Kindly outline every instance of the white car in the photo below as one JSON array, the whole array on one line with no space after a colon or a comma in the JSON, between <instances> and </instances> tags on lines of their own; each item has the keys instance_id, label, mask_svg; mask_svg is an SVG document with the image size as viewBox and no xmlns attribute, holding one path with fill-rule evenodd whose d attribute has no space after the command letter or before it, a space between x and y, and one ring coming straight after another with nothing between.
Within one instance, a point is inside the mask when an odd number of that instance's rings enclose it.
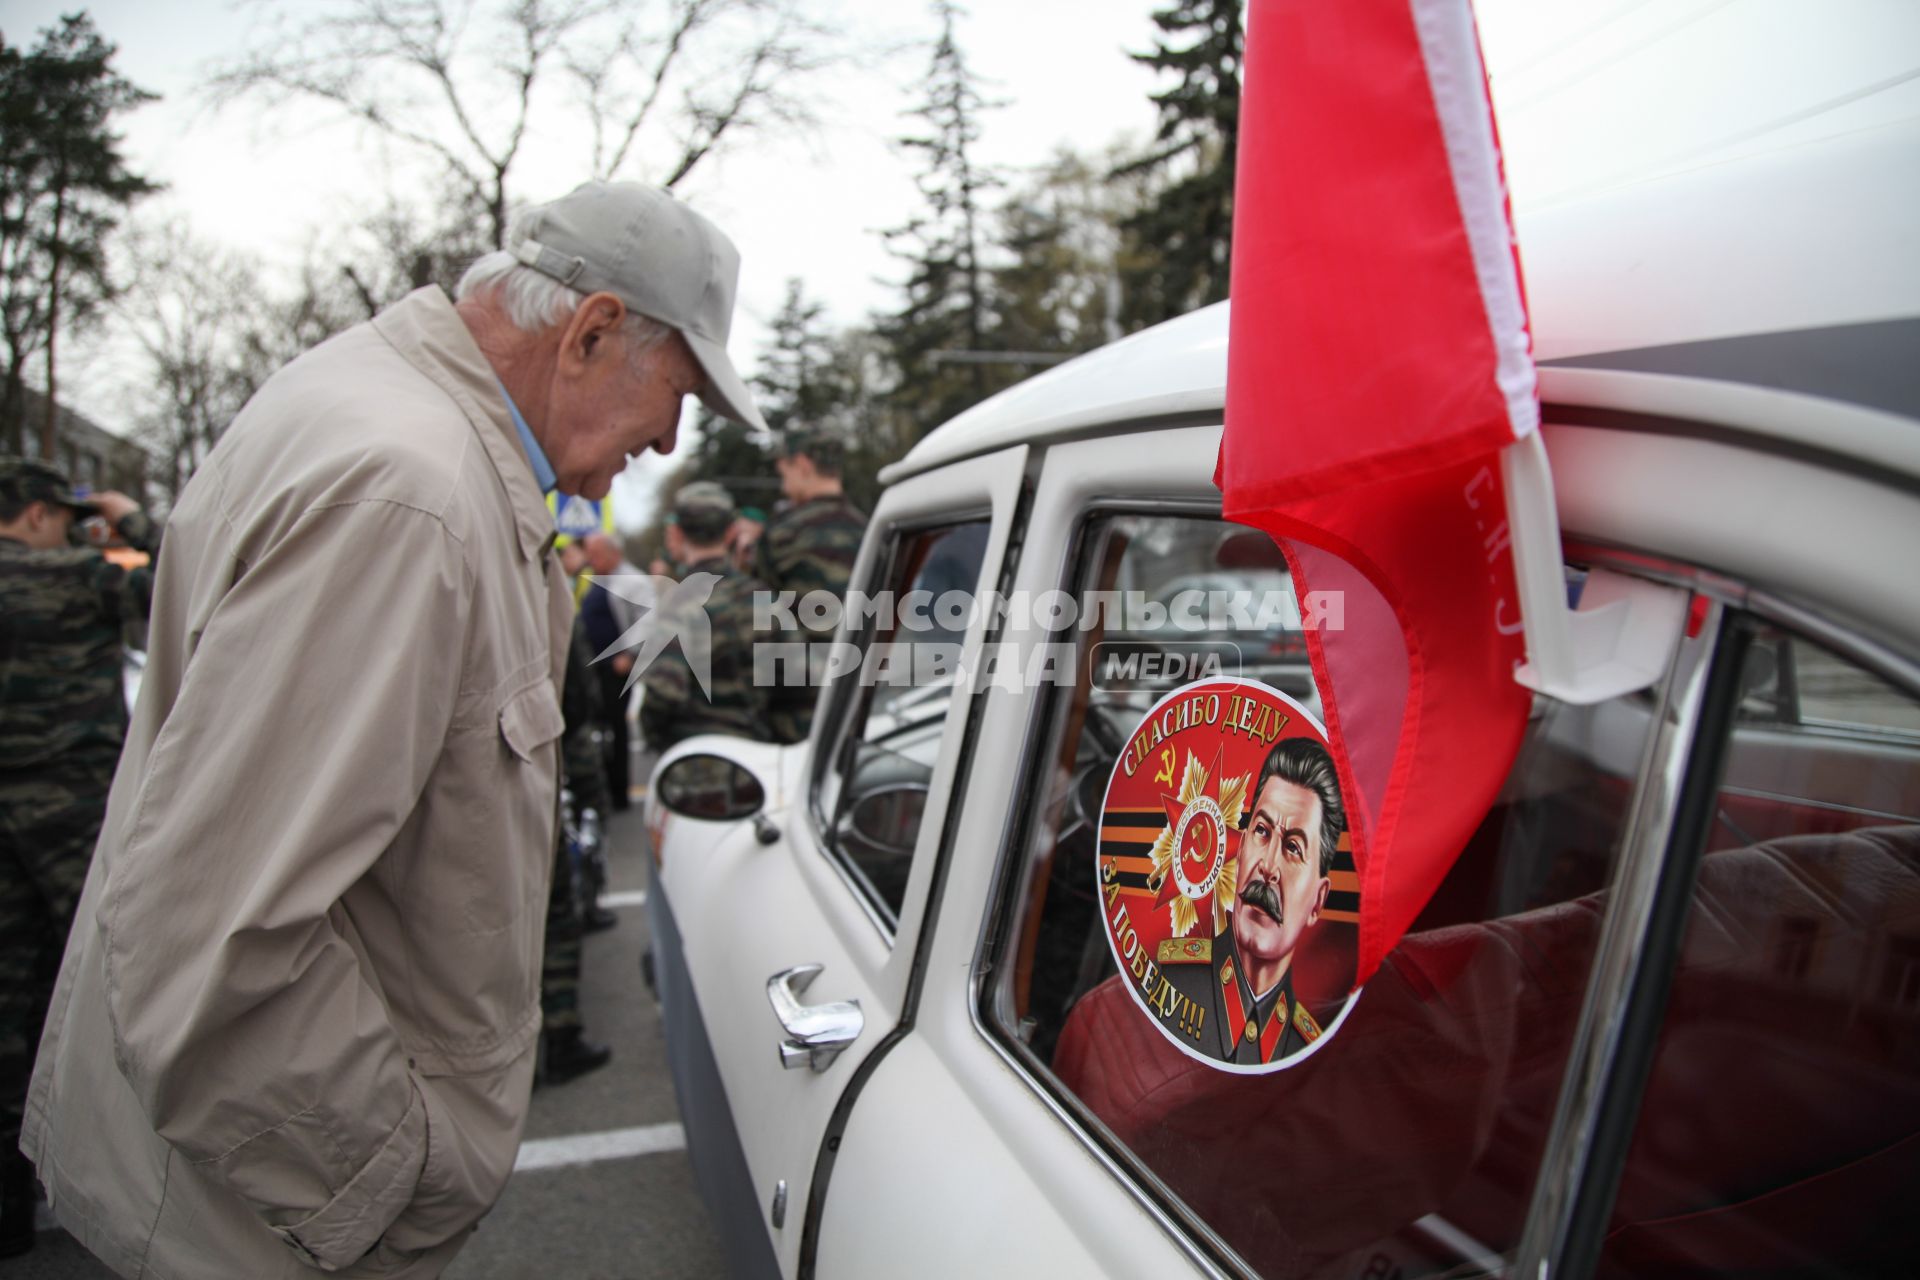
<instances>
[{"instance_id":1,"label":"white car","mask_svg":"<svg viewBox=\"0 0 1920 1280\"><path fill-rule=\"evenodd\" d=\"M1034 687L879 689L847 676L823 691L810 742L788 747L709 737L681 743L655 769L648 810L658 863L648 909L674 1073L697 1175L738 1276L1013 1277L1912 1274L1920 1249L1920 759L1920 132L1910 123L1686 172L1521 223L1555 499L1569 571L1653 584L1675 599L1655 686L1583 707L1541 695L1504 792L1412 930L1339 1021L1299 993L1323 1038L1284 1071L1236 1074L1175 1051L1123 982L1099 910L1095 860L1138 861L1150 836L1103 811L1109 775L1143 714L1187 673L1099 668L1100 627L1049 632L1016 617L972 623L965 650L1073 645L1075 677ZM1023 383L932 433L890 472L854 575L863 590L905 589L935 539L962 528L979 555L976 592L1091 594L1215 572L1225 534L1212 479L1224 405L1225 306L1163 325ZM1334 861L1327 916L1352 911L1351 859ZM862 650L894 638L867 627L841 637Z\"/></svg>"}]
</instances>

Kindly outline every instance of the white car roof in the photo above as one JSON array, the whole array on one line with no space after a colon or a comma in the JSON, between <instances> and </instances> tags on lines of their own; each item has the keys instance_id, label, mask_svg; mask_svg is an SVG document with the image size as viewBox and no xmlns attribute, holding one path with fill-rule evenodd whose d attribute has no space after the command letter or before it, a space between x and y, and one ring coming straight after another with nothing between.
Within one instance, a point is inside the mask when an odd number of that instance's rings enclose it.
<instances>
[{"instance_id":1,"label":"white car roof","mask_svg":"<svg viewBox=\"0 0 1920 1280\"><path fill-rule=\"evenodd\" d=\"M1849 402L1879 416L1920 420L1920 160L1920 120L1908 120L1674 172L1519 216L1517 224L1544 400L1556 400L1556 368L1622 370L1644 375L1737 384ZM1047 443L1123 423L1184 420L1224 411L1229 304L1221 303L1124 339L1028 379L941 425L882 475L888 482L955 460L1020 443ZM1920 428L1899 441L1900 470L1920 468ZM1560 379L1590 404L1592 379ZM1811 422L1809 442L1833 450L1836 441ZM1868 431L1883 464L1888 432Z\"/></svg>"}]
</instances>

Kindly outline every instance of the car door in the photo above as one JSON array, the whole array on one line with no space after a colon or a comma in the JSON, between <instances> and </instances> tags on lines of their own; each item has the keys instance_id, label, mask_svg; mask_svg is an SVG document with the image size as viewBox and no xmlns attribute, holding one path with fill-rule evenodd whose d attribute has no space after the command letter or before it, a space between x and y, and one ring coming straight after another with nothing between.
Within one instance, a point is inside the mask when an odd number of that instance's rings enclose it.
<instances>
[{"instance_id":1,"label":"car door","mask_svg":"<svg viewBox=\"0 0 1920 1280\"><path fill-rule=\"evenodd\" d=\"M1090 508L1106 499L1167 512L1218 513L1219 497L1211 479L1218 427L1138 431L1050 447L1044 457L1009 596L1014 605L993 637L1022 681L976 692L978 735L951 820L922 968L909 1001L913 1029L872 1066L833 1136L835 1147L823 1197L813 1273L830 1277L958 1276L1176 1276L1217 1273L1216 1265L1098 1145L1081 1139L1060 1100L1037 1085L986 1027L980 1002L994 998L996 938L983 933L996 918L997 894L1025 895L1030 886L1014 844L1018 832L1066 781L1042 762L1041 711L1059 700L1066 685L1026 677L1047 669L1045 649L1062 643L1056 600L1083 548L1080 539ZM1079 622L1068 620L1063 643L1075 644Z\"/></svg>"},{"instance_id":2,"label":"car door","mask_svg":"<svg viewBox=\"0 0 1920 1280\"><path fill-rule=\"evenodd\" d=\"M689 747L729 757L762 775L771 802L762 822L711 826L711 842L689 840L688 819L672 818L659 871L669 922L685 954L685 972L743 1160L720 1195L735 1209L721 1213L733 1261L737 1272L796 1274L817 1153L834 1110L864 1061L900 1022L940 835L970 726L968 703L944 699L939 671L898 673L873 660L903 640L894 603L944 574L940 595L963 601L997 582L1023 477L1025 446L967 460L890 487L879 502L863 545L809 744L780 751L708 737ZM967 654L980 645L982 621L954 610L937 642ZM845 1045L811 1052L802 1043L811 1027L836 1016L853 1035ZM941 616L918 601L909 630ZM717 1161L696 1142L695 1160ZM754 1203L751 1222L739 1206Z\"/></svg>"}]
</instances>

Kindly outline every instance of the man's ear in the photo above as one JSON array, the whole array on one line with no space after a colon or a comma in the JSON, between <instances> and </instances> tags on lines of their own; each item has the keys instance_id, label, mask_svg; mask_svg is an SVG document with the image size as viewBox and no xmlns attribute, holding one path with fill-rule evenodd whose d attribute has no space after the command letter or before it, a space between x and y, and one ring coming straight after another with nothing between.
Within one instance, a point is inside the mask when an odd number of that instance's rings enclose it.
<instances>
[{"instance_id":1,"label":"man's ear","mask_svg":"<svg viewBox=\"0 0 1920 1280\"><path fill-rule=\"evenodd\" d=\"M1320 913L1324 909L1330 890L1330 877L1322 876L1319 881L1313 906L1309 915L1309 924L1317 923Z\"/></svg>"},{"instance_id":2,"label":"man's ear","mask_svg":"<svg viewBox=\"0 0 1920 1280\"><path fill-rule=\"evenodd\" d=\"M618 341L619 329L626 316L626 308L618 297L608 292L599 292L591 295L577 308L563 330L558 358L559 366L563 372L577 372L596 356L607 351L606 343Z\"/></svg>"}]
</instances>

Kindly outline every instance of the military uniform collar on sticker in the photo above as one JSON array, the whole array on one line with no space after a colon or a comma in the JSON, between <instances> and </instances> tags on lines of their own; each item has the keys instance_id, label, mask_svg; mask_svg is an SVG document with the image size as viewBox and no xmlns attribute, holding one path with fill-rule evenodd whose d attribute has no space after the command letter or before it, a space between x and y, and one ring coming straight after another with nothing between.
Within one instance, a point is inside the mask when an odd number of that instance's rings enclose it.
<instances>
[{"instance_id":1,"label":"military uniform collar on sticker","mask_svg":"<svg viewBox=\"0 0 1920 1280\"><path fill-rule=\"evenodd\" d=\"M1265 996L1255 997L1242 966L1236 965L1230 930L1217 950L1223 956L1218 969L1224 1014L1223 1025L1226 1055L1232 1061L1266 1063L1272 1061L1285 1042L1291 1014L1296 1005L1291 998L1291 969Z\"/></svg>"}]
</instances>

